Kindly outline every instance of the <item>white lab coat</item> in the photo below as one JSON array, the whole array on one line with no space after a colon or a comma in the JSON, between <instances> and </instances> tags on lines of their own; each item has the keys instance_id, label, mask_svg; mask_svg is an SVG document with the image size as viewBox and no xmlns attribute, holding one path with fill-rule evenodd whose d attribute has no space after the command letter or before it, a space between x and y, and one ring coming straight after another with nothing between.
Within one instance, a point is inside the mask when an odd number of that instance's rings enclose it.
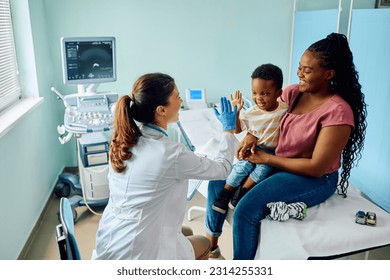
<instances>
[{"instance_id":1,"label":"white lab coat","mask_svg":"<svg viewBox=\"0 0 390 280\"><path fill-rule=\"evenodd\" d=\"M132 158L126 162L127 168L124 173L117 173L110 168L109 175L110 197L99 224L96 239L96 248L93 259L140 259L144 260L171 259L194 259L195 255L190 242L181 232L181 226L185 213L188 179L194 179L221 180L226 178L231 170L234 154L234 143L238 142L233 134L222 132L220 150L215 161L197 155L185 148L182 144L172 141L160 131L142 125L141 129L142 134L136 146L131 148Z\"/></svg>"}]
</instances>

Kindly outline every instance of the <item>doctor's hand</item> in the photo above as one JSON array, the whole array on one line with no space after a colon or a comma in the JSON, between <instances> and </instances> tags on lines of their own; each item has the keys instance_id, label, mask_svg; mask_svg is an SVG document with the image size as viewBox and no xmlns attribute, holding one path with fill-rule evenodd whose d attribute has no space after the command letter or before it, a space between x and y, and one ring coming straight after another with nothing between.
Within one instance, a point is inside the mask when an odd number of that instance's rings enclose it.
<instances>
[{"instance_id":1,"label":"doctor's hand","mask_svg":"<svg viewBox=\"0 0 390 280\"><path fill-rule=\"evenodd\" d=\"M242 139L236 152L236 158L240 160L245 159L247 158L249 154L254 154L256 151L257 138L256 137L249 133L247 133L245 137Z\"/></svg>"},{"instance_id":2,"label":"doctor's hand","mask_svg":"<svg viewBox=\"0 0 390 280\"><path fill-rule=\"evenodd\" d=\"M237 106L234 106L234 107L233 111L232 108L231 104L229 101L226 97L221 97L220 103L221 105L221 114L214 106L214 112L216 116L221 123L224 131L234 132L235 128L236 128L236 124Z\"/></svg>"}]
</instances>

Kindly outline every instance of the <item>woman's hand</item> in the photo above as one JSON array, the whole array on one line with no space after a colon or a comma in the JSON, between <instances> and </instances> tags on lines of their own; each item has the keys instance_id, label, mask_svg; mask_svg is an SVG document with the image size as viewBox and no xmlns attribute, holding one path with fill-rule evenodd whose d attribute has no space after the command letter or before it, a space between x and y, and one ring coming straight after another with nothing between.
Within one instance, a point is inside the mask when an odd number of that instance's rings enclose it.
<instances>
[{"instance_id":1,"label":"woman's hand","mask_svg":"<svg viewBox=\"0 0 390 280\"><path fill-rule=\"evenodd\" d=\"M244 102L242 98L242 94L238 89L235 93L234 98L232 94L230 94L230 101L233 108L236 104L237 106L237 112L238 112L243 108L244 104Z\"/></svg>"},{"instance_id":2,"label":"woman's hand","mask_svg":"<svg viewBox=\"0 0 390 280\"><path fill-rule=\"evenodd\" d=\"M240 160L245 159L248 157L248 153L254 154L256 151L257 138L251 134L249 133L247 133L240 143L238 148L236 152L236 158Z\"/></svg>"},{"instance_id":3,"label":"woman's hand","mask_svg":"<svg viewBox=\"0 0 390 280\"><path fill-rule=\"evenodd\" d=\"M247 151L245 154L245 155L244 159L250 161L251 163L258 164L267 164L269 160L269 154L265 152L260 150L256 150L254 153L250 152L247 149Z\"/></svg>"}]
</instances>

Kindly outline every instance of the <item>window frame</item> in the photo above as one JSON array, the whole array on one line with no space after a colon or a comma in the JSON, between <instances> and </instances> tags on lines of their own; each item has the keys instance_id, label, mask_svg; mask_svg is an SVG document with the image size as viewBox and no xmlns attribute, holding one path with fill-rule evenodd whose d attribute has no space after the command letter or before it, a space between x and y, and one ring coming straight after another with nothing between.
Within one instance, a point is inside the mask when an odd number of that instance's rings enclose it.
<instances>
[{"instance_id":1,"label":"window frame","mask_svg":"<svg viewBox=\"0 0 390 280\"><path fill-rule=\"evenodd\" d=\"M0 71L0 112L12 105L20 99L22 95L21 92L21 87L16 52L15 41L13 27L10 0L0 0Z\"/></svg>"}]
</instances>

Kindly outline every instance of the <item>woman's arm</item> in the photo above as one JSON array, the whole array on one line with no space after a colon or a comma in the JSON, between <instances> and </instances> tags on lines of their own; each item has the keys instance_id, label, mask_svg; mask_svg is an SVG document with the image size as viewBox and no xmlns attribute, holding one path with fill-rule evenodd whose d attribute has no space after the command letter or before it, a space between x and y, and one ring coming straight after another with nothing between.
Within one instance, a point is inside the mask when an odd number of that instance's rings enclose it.
<instances>
[{"instance_id":1,"label":"woman's arm","mask_svg":"<svg viewBox=\"0 0 390 280\"><path fill-rule=\"evenodd\" d=\"M311 158L286 158L272 155L259 151L246 155L245 159L255 163L269 164L270 165L283 170L301 175L319 177L325 174L330 169L332 165L339 157L348 141L352 128L348 125L339 125L335 126L323 127L320 132Z\"/></svg>"}]
</instances>

